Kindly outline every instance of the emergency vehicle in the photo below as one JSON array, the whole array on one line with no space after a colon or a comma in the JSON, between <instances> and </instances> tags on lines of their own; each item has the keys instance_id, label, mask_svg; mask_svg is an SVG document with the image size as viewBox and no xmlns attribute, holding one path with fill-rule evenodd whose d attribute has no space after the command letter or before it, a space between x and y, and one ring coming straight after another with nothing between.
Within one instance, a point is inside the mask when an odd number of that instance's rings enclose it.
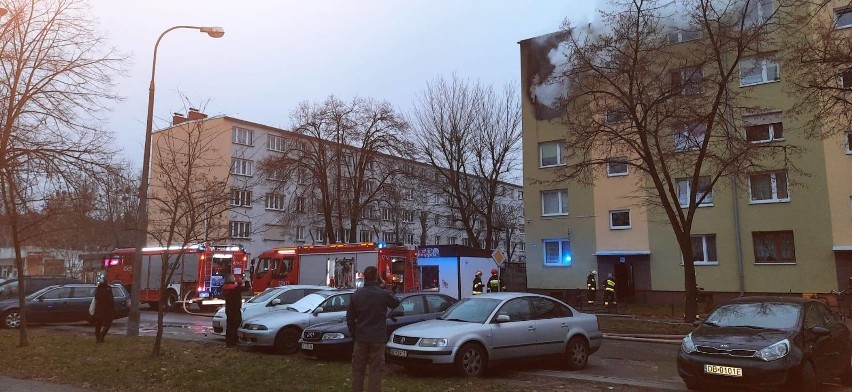
<instances>
[{"instance_id":1,"label":"emergency vehicle","mask_svg":"<svg viewBox=\"0 0 852 392\"><path fill-rule=\"evenodd\" d=\"M183 248L177 247L147 247L142 249L143 255L140 265L141 271L140 303L146 303L153 308L158 308L160 300L159 293L163 258L169 255L169 262L173 265L177 264L174 274L167 283L166 309L170 309L179 303L196 304L203 310L208 310L215 306L224 304L221 288L226 275L233 274L238 282L242 282L248 257L242 245L220 245L198 244ZM132 283L132 275L134 266L135 248L120 248L112 251L104 260L103 265L106 270L106 281L112 283L120 283L130 291Z\"/></svg>"},{"instance_id":2,"label":"emergency vehicle","mask_svg":"<svg viewBox=\"0 0 852 392\"><path fill-rule=\"evenodd\" d=\"M388 245L366 242L355 244L310 245L273 248L259 255L252 279L252 289L256 294L270 287L293 284L322 284L338 288L354 288L363 285L363 270L369 266L377 267L386 287L396 292L419 291L419 274L414 250L398 245Z\"/></svg>"}]
</instances>

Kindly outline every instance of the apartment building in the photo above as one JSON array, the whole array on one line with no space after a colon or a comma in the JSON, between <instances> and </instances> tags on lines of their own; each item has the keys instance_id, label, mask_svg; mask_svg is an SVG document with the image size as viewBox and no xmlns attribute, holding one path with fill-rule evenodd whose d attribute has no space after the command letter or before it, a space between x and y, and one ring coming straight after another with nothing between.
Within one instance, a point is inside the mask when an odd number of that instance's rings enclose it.
<instances>
[{"instance_id":1,"label":"apartment building","mask_svg":"<svg viewBox=\"0 0 852 392\"><path fill-rule=\"evenodd\" d=\"M210 117L192 108L186 115L175 113L171 126L154 133L154 148L170 135L183 134L199 128L207 135L205 142L212 167L204 169L208 175L226 180L231 193L225 213L218 217L212 217L209 226L211 231L198 234L197 240L202 241L206 238L227 238L226 242L243 245L252 256L274 247L328 243L317 193L310 189L305 173L264 173L259 166L266 158L292 152L293 143L309 143L307 137L282 129L228 116ZM394 165L411 176L397 176L392 184L396 191L389 193L395 200L377 200L364 210L358 226L335 231L336 238L349 238L351 229L356 231L356 241L363 242L401 243L408 246L457 244L470 245L471 241L454 215L447 198L435 189L431 166L415 161L382 154L378 159L387 165ZM506 232L498 234L498 248L505 251L511 246L512 261L524 261L522 202L523 191L520 186L502 182L498 188L499 204L516 211L516 224L507 239ZM162 186L162 176L158 175L158 153L153 153L151 187L153 193ZM227 229L224 234L212 235L216 227ZM473 222L474 227L481 228L483 222ZM150 216L159 213L152 210Z\"/></svg>"},{"instance_id":2,"label":"apartment building","mask_svg":"<svg viewBox=\"0 0 852 392\"><path fill-rule=\"evenodd\" d=\"M737 186L723 177L711 190L686 178L677 181L678 198L685 204L691 187L700 187L699 195L707 193L695 215L692 238L697 284L720 299L745 294L771 293L778 294L826 293L852 286L852 130L822 138L807 137L802 131L807 116L784 115L795 109L782 61L746 57L740 62L739 77L728 88L749 93L747 97L768 110L736 118L736 135L751 143L769 143L801 147L807 153L789 156L798 170L789 172L783 167L746 174L747 186ZM559 180L555 170L566 162L565 131L559 116L572 116L550 107L541 91L536 95L536 87L555 67L549 62L564 36L561 32L520 41L523 105L524 198L527 248L527 282L530 290L561 296L585 288L586 276L595 269L601 282L611 272L617 280L620 299L656 303L682 303L684 288L683 256L665 215L636 201L642 176L614 158L591 185ZM835 20L852 28L852 9L830 8L825 12L835 12ZM840 70L838 85L850 88L851 73ZM688 40L701 38L677 34L671 45L688 45ZM760 7L773 2L761 0Z\"/></svg>"}]
</instances>

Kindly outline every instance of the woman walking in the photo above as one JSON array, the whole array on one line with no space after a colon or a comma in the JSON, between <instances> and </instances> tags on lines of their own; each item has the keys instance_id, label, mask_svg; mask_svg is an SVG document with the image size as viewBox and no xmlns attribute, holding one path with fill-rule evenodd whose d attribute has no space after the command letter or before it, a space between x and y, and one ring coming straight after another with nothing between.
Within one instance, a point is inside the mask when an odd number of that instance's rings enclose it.
<instances>
[{"instance_id":1,"label":"woman walking","mask_svg":"<svg viewBox=\"0 0 852 392\"><path fill-rule=\"evenodd\" d=\"M93 316L94 320L96 340L99 343L103 343L105 337L108 332L115 317L114 300L112 289L105 281L101 281L96 289L94 298L95 302L95 311Z\"/></svg>"}]
</instances>

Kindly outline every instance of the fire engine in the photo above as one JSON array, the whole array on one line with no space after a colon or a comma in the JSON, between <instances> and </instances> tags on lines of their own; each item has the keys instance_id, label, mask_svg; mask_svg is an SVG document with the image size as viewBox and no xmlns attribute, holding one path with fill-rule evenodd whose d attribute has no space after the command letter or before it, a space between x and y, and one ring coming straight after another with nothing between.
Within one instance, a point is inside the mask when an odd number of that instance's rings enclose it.
<instances>
[{"instance_id":1,"label":"fire engine","mask_svg":"<svg viewBox=\"0 0 852 392\"><path fill-rule=\"evenodd\" d=\"M183 248L177 247L151 247L143 248L143 255L140 266L142 272L140 292L140 303L146 303L154 309L160 305L159 291L163 257L168 256L170 264L176 267L173 275L167 283L166 309L170 309L181 302L188 304L196 303L201 310L208 310L212 307L224 304L221 289L226 275L233 274L238 282L242 282L248 255L241 245L220 245L198 244ZM112 251L103 263L107 281L111 283L121 283L130 291L132 283L132 273L134 266L135 248L120 248Z\"/></svg>"},{"instance_id":2,"label":"fire engine","mask_svg":"<svg viewBox=\"0 0 852 392\"><path fill-rule=\"evenodd\" d=\"M417 267L415 251L399 245L388 245L366 242L355 244L308 245L302 246L279 247L268 250L260 254L252 281L252 289L256 294L270 287L292 284L322 284L338 288L353 288L363 285L363 270L369 266L377 267L386 287L396 292L419 291L419 271Z\"/></svg>"}]
</instances>

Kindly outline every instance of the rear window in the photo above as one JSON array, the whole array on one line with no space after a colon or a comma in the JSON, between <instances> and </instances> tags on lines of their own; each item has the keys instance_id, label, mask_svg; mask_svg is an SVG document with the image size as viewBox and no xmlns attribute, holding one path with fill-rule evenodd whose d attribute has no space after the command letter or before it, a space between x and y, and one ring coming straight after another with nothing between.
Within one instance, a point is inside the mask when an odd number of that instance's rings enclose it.
<instances>
[{"instance_id":1,"label":"rear window","mask_svg":"<svg viewBox=\"0 0 852 392\"><path fill-rule=\"evenodd\" d=\"M800 304L777 302L763 302L759 303L739 303L729 304L721 306L715 310L707 317L706 322L712 323L724 327L752 327L774 329L794 329L798 324L802 309Z\"/></svg>"}]
</instances>

